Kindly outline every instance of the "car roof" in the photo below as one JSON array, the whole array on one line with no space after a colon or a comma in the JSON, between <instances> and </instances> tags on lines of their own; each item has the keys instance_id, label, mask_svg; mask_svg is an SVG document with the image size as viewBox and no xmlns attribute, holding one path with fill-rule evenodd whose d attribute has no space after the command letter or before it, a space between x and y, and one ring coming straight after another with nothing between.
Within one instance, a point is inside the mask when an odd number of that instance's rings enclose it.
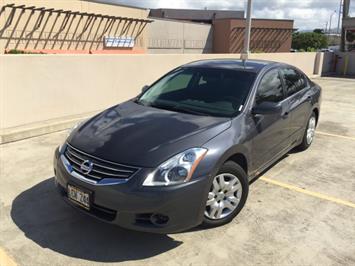
<instances>
[{"instance_id":1,"label":"car roof","mask_svg":"<svg viewBox=\"0 0 355 266\"><path fill-rule=\"evenodd\" d=\"M203 60L195 61L184 65L181 67L203 68L224 69L235 70L248 71L257 73L258 72L262 69L267 66L274 65L278 65L279 63L273 61L259 60L246 60L244 63L243 60L237 59L211 59L207 60Z\"/></svg>"}]
</instances>

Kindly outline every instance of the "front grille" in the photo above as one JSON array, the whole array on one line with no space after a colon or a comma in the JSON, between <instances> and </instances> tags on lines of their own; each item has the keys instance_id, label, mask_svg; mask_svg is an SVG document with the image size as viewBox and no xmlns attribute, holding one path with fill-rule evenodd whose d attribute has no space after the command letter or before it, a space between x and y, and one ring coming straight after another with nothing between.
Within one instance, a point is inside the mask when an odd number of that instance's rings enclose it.
<instances>
[{"instance_id":1,"label":"front grille","mask_svg":"<svg viewBox=\"0 0 355 266\"><path fill-rule=\"evenodd\" d=\"M138 168L111 162L92 156L81 151L68 144L64 154L67 159L70 163L73 169L74 170L87 178L97 181L104 179L110 178L119 179L127 179L131 177L138 169ZM81 165L88 160L93 163L93 167L89 174L84 173L81 169Z\"/></svg>"}]
</instances>

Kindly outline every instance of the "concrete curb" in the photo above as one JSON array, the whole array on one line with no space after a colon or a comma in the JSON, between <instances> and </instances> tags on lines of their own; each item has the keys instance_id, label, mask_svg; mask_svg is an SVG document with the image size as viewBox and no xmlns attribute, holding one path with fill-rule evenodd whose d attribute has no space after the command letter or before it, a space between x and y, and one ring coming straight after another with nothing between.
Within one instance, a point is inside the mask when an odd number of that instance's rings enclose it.
<instances>
[{"instance_id":1,"label":"concrete curb","mask_svg":"<svg viewBox=\"0 0 355 266\"><path fill-rule=\"evenodd\" d=\"M34 137L51 133L61 131L68 129L72 127L77 123L98 113L98 111L94 112L62 118L45 121L31 124L18 127L4 129L0 129L0 144L4 144L21 140Z\"/></svg>"}]
</instances>

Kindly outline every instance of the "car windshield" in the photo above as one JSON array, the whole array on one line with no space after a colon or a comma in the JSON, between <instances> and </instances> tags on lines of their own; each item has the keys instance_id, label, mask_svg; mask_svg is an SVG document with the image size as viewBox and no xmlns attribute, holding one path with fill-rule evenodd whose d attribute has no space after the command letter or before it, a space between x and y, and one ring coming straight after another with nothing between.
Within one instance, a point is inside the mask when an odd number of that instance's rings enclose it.
<instances>
[{"instance_id":1,"label":"car windshield","mask_svg":"<svg viewBox=\"0 0 355 266\"><path fill-rule=\"evenodd\" d=\"M201 115L205 115L229 117L237 115L241 110L248 95L256 76L254 72L239 70L222 69L200 68L180 68L163 77L150 87L137 101L137 103L163 109L173 110L179 112L183 112Z\"/></svg>"}]
</instances>

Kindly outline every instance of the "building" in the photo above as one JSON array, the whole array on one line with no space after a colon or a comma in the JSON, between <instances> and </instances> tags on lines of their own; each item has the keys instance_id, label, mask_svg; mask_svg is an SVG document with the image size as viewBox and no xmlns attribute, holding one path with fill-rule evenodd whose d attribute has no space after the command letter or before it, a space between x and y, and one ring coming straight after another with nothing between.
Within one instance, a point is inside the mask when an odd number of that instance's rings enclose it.
<instances>
[{"instance_id":1,"label":"building","mask_svg":"<svg viewBox=\"0 0 355 266\"><path fill-rule=\"evenodd\" d=\"M343 51L348 51L355 52L355 17L350 17L349 14L350 4L350 0L344 0L343 10L342 31L342 42L341 47Z\"/></svg>"},{"instance_id":2,"label":"building","mask_svg":"<svg viewBox=\"0 0 355 266\"><path fill-rule=\"evenodd\" d=\"M217 19L221 19L244 18L244 11L222 10L210 10L204 9L206 10L186 9L151 9L149 16L151 17L158 18L162 18L174 20L182 20L195 22L206 23L212 24L213 20Z\"/></svg>"},{"instance_id":3,"label":"building","mask_svg":"<svg viewBox=\"0 0 355 266\"><path fill-rule=\"evenodd\" d=\"M0 53L15 51L22 51L42 53L145 53L147 48L146 35L147 25L153 21L148 19L149 10L140 8L116 5L103 4L90 1L77 0L0 0Z\"/></svg>"},{"instance_id":4,"label":"building","mask_svg":"<svg viewBox=\"0 0 355 266\"><path fill-rule=\"evenodd\" d=\"M349 17L343 19L343 25L345 37L345 41L344 50L347 51L355 52L355 17Z\"/></svg>"},{"instance_id":5,"label":"building","mask_svg":"<svg viewBox=\"0 0 355 266\"><path fill-rule=\"evenodd\" d=\"M163 24L165 28L156 28L155 22L150 25L150 31L149 38L156 40L165 40L161 42L161 51L175 50L174 52L184 53L194 51L190 48L192 43L198 47L195 51L219 53L242 53L244 38L244 33L246 22L244 18L244 11L229 11L207 10L171 9L155 9L150 11L150 18L154 20L169 19L170 23ZM252 23L250 47L252 52L289 52L291 48L293 27L293 20L261 19L253 19ZM168 39L172 36L171 32L175 32L176 25L170 24L172 20L177 22L184 23L184 32L191 33L188 38L183 35L173 34L174 38ZM206 27L205 30L198 30L196 25L191 23L199 23L201 28ZM177 47L171 47L173 42L174 46L179 44L179 49L174 49ZM211 26L210 30L205 26ZM148 51L153 52L149 47ZM149 39L149 44L153 41ZM155 49L154 52L159 50Z\"/></svg>"},{"instance_id":6,"label":"building","mask_svg":"<svg viewBox=\"0 0 355 266\"><path fill-rule=\"evenodd\" d=\"M216 19L229 18L244 18L244 11L205 10L183 9L152 9L149 14L149 18L155 21L149 25L148 44L148 53L213 53L214 35L213 21Z\"/></svg>"},{"instance_id":7,"label":"building","mask_svg":"<svg viewBox=\"0 0 355 266\"><path fill-rule=\"evenodd\" d=\"M157 54L169 54L192 53L198 54L205 53L213 53L213 28L211 24L206 24L187 21L180 21L167 19L153 18L154 22L149 25L148 34L148 45L147 49L148 53Z\"/></svg>"},{"instance_id":8,"label":"building","mask_svg":"<svg viewBox=\"0 0 355 266\"><path fill-rule=\"evenodd\" d=\"M267 53L278 52L289 52L291 47L293 27L293 20L258 19L252 19L251 35L250 42L250 52L263 52ZM241 53L243 49L246 19L217 19L213 21L214 38L213 36L213 53Z\"/></svg>"},{"instance_id":9,"label":"building","mask_svg":"<svg viewBox=\"0 0 355 266\"><path fill-rule=\"evenodd\" d=\"M110 54L121 53L159 53L163 54L172 53L238 53L242 52L245 24L244 11L177 9L148 9L116 4L104 4L95 0L0 0L0 53L79 53L106 53ZM293 27L293 21L287 20L272 20L254 19L252 24L251 37L251 50L255 52L288 52L291 47L291 35Z\"/></svg>"}]
</instances>

